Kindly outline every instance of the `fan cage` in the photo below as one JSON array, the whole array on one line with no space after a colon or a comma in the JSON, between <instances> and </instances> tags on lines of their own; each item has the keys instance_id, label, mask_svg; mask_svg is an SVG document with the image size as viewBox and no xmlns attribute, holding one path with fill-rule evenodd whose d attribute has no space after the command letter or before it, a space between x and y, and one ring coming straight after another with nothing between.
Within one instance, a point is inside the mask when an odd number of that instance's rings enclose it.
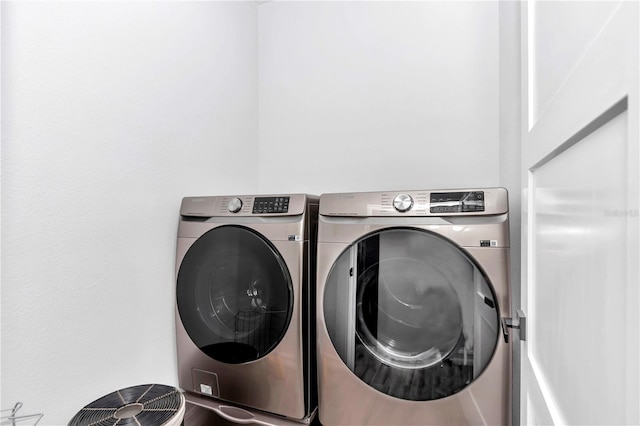
<instances>
[{"instance_id":1,"label":"fan cage","mask_svg":"<svg viewBox=\"0 0 640 426\"><path fill-rule=\"evenodd\" d=\"M174 387L155 384L146 384L118 390L99 399L87 405L75 415L67 426L158 426L167 425L184 413L184 398L180 391Z\"/></svg>"}]
</instances>

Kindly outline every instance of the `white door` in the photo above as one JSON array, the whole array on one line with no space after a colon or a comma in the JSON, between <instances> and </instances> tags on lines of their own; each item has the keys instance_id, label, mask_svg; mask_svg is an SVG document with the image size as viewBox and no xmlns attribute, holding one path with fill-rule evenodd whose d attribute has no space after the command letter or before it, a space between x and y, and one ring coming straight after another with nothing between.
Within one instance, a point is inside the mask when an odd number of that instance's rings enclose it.
<instances>
[{"instance_id":1,"label":"white door","mask_svg":"<svg viewBox=\"0 0 640 426\"><path fill-rule=\"evenodd\" d=\"M522 97L523 235L522 306L528 317L528 334L522 348L521 424L604 424L609 425L640 424L639 275L639 135L638 34L639 4L635 2L566 2L531 1L522 4Z\"/></svg>"}]
</instances>

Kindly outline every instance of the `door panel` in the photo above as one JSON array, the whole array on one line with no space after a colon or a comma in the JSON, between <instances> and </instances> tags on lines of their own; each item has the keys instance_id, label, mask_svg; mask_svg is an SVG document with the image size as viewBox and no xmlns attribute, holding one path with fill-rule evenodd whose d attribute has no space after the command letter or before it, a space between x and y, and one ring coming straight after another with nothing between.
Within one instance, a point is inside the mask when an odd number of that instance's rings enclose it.
<instances>
[{"instance_id":1,"label":"door panel","mask_svg":"<svg viewBox=\"0 0 640 426\"><path fill-rule=\"evenodd\" d=\"M640 376L638 365L640 333L638 283L640 277L638 263L639 222L638 75L638 3L529 2L522 10L523 84L522 146L524 194L522 238L523 263L521 304L527 311L529 329L522 350L521 422L528 424L639 424Z\"/></svg>"},{"instance_id":2,"label":"door panel","mask_svg":"<svg viewBox=\"0 0 640 426\"><path fill-rule=\"evenodd\" d=\"M530 294L528 314L536 326L530 334L529 359L538 366L539 374L544 377L553 398L562 407L561 416L568 424L624 424L624 401L614 389L625 389L626 374L622 368L611 368L624 353L628 343L626 338L624 302L631 284L625 280L626 259L625 254L626 223L620 215L629 209L626 198L627 113L625 112L567 150L532 171L533 210L535 214L533 229L535 292Z\"/></svg>"},{"instance_id":3,"label":"door panel","mask_svg":"<svg viewBox=\"0 0 640 426\"><path fill-rule=\"evenodd\" d=\"M619 1L600 2L596 1L581 3L579 7L579 19L575 19L576 13L576 7L571 2L561 1L531 1L529 5L529 22L533 24L531 28L530 53L531 64L533 75L531 98L533 118L534 121L541 116L546 107L551 103L556 93L561 90L563 84L597 37L619 6Z\"/></svg>"}]
</instances>

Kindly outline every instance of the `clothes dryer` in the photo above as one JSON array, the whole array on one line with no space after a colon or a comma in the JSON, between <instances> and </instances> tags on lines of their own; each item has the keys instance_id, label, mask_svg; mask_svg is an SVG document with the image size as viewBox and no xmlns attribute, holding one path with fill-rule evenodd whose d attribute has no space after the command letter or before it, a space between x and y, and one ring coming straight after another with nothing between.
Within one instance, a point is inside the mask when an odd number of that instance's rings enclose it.
<instances>
[{"instance_id":1,"label":"clothes dryer","mask_svg":"<svg viewBox=\"0 0 640 426\"><path fill-rule=\"evenodd\" d=\"M187 402L192 398L201 406L208 398L214 411L221 401L259 410L305 423L313 417L317 404L317 393L315 365L315 265L315 241L317 226L318 198L304 194L276 195L188 197L182 200L178 230L176 272L177 276L176 311L177 355L179 384L185 391Z\"/></svg>"},{"instance_id":2,"label":"clothes dryer","mask_svg":"<svg viewBox=\"0 0 640 426\"><path fill-rule=\"evenodd\" d=\"M508 206L507 191L502 188L327 194L321 195L318 234L318 277L317 300L319 419L323 425L420 425L510 424L511 400L511 347L506 330L501 327L503 315L510 315Z\"/></svg>"}]
</instances>

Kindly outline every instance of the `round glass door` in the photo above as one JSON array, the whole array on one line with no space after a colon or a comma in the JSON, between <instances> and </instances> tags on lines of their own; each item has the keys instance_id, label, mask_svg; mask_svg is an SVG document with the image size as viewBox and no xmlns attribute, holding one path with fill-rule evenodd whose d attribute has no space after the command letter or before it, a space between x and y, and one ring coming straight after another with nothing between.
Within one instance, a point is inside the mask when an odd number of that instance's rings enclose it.
<instances>
[{"instance_id":1,"label":"round glass door","mask_svg":"<svg viewBox=\"0 0 640 426\"><path fill-rule=\"evenodd\" d=\"M212 229L196 240L187 252L180 266L177 281L177 306L182 323L189 336L199 349L212 358L225 363L237 364L259 359L272 351L285 334L291 315L293 299L291 278L280 254L266 239L248 228L228 225Z\"/></svg>"},{"instance_id":2,"label":"round glass door","mask_svg":"<svg viewBox=\"0 0 640 426\"><path fill-rule=\"evenodd\" d=\"M403 228L391 228L368 235L347 248L338 258L328 276L324 294L324 316L332 343L345 364L364 382L383 393L402 399L422 401L443 398L462 390L482 372L491 359L500 335L498 309L494 293L482 272L464 252L442 237L427 231Z\"/></svg>"}]
</instances>

